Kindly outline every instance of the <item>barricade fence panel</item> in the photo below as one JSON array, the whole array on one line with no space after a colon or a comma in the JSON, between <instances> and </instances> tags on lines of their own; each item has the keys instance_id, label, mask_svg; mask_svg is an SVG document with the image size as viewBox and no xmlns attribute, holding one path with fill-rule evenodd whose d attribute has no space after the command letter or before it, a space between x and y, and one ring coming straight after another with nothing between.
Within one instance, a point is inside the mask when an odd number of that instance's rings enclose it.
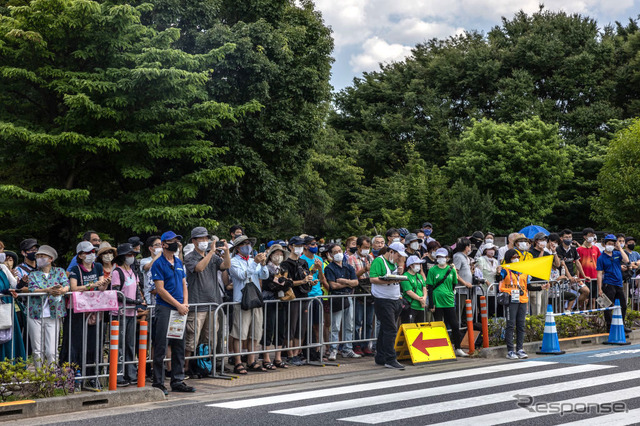
<instances>
[{"instance_id":1,"label":"barricade fence panel","mask_svg":"<svg viewBox=\"0 0 640 426\"><path fill-rule=\"evenodd\" d=\"M238 302L190 304L185 333L185 340L187 371L201 360L213 377L226 377L225 365L231 358L233 367L241 357L254 357L257 361L259 355L267 362L302 355L309 361L321 363L332 349L347 352L356 347L374 349L379 323L375 317L373 298L370 294L337 295L333 294L285 301L265 300L263 306L252 310L243 310ZM112 320L119 321L118 376L135 381L139 362L137 358L140 321L146 319L148 338L145 364L151 366L154 340L166 336L155 336L154 323L155 304L144 307L127 304L123 293L118 291L118 309L110 312L77 312L73 311L72 293L63 294L65 315L60 318L48 308L40 311L33 306L43 305L42 300L50 295L46 293L19 293L13 308L19 322L26 356L32 356L36 366L43 362L72 363L77 365L77 381L92 380L95 387L105 386L99 380L108 376L109 358L109 325ZM544 315L549 303L555 314L568 310L596 308L597 285L595 280L580 280L574 283L568 280L550 281L532 280L531 284L539 287L548 283L549 289L529 292L528 314L533 315ZM473 323L480 323L480 296L486 296L488 318L504 318L506 309L498 304L499 282L470 287L456 286L456 307L462 334L467 330L465 299L471 299ZM628 290L629 308L640 309L640 277L630 279ZM15 345L11 345L11 357L16 358ZM426 304L425 317L433 320ZM171 361L168 354L164 361Z\"/></svg>"}]
</instances>

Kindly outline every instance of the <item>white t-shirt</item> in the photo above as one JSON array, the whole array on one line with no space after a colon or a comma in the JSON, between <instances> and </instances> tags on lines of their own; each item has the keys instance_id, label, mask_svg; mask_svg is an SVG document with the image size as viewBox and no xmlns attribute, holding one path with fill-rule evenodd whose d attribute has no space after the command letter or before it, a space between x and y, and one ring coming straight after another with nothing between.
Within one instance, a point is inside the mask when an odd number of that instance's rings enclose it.
<instances>
[{"instance_id":1,"label":"white t-shirt","mask_svg":"<svg viewBox=\"0 0 640 426\"><path fill-rule=\"evenodd\" d=\"M399 282L394 283L390 283L389 285L371 284L371 293L374 297L378 298L396 300L401 298L401 291ZM397 266L392 271L389 266L389 262L383 257L382 258L383 262L387 270L387 274L397 274Z\"/></svg>"}]
</instances>

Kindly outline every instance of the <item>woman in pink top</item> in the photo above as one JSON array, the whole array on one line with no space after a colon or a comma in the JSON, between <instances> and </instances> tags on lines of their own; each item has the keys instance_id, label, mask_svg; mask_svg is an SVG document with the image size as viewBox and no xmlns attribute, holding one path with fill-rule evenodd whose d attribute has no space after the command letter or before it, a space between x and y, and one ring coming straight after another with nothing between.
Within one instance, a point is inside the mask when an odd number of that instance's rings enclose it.
<instances>
[{"instance_id":1,"label":"woman in pink top","mask_svg":"<svg viewBox=\"0 0 640 426\"><path fill-rule=\"evenodd\" d=\"M120 324L120 329L119 360L123 360L123 347L124 349L124 362L130 362L135 361L136 357L135 351L136 331L136 325L137 321L136 312L136 305L142 304L142 297L139 293L138 278L131 266L134 262L137 254L130 243L125 243L118 246L117 251L117 256L114 261L116 265L111 274L111 285L112 289L123 293L126 301L126 305L131 307L125 309L124 324ZM124 371L119 367L117 386L127 386L133 381L137 381L137 372L135 363L125 365Z\"/></svg>"}]
</instances>

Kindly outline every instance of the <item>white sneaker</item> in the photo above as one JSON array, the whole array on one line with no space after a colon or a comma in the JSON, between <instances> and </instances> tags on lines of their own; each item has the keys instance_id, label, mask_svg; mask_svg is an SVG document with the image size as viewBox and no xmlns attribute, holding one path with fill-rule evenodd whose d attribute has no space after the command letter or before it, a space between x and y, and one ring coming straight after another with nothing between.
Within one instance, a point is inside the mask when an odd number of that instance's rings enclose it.
<instances>
[{"instance_id":1,"label":"white sneaker","mask_svg":"<svg viewBox=\"0 0 640 426\"><path fill-rule=\"evenodd\" d=\"M337 357L337 350L331 350L329 354L328 359L330 361L335 361Z\"/></svg>"},{"instance_id":2,"label":"white sneaker","mask_svg":"<svg viewBox=\"0 0 640 426\"><path fill-rule=\"evenodd\" d=\"M344 358L358 358L362 357L361 355L357 354L352 350L342 351L341 356Z\"/></svg>"},{"instance_id":3,"label":"white sneaker","mask_svg":"<svg viewBox=\"0 0 640 426\"><path fill-rule=\"evenodd\" d=\"M506 357L507 359L511 360L515 360L519 359L515 352L513 351L509 351Z\"/></svg>"},{"instance_id":4,"label":"white sneaker","mask_svg":"<svg viewBox=\"0 0 640 426\"><path fill-rule=\"evenodd\" d=\"M456 357L467 357L470 356L461 349L456 349L455 352Z\"/></svg>"},{"instance_id":5,"label":"white sneaker","mask_svg":"<svg viewBox=\"0 0 640 426\"><path fill-rule=\"evenodd\" d=\"M524 359L528 358L528 357L527 353L523 350L522 349L518 351L517 350L516 354L519 359Z\"/></svg>"}]
</instances>

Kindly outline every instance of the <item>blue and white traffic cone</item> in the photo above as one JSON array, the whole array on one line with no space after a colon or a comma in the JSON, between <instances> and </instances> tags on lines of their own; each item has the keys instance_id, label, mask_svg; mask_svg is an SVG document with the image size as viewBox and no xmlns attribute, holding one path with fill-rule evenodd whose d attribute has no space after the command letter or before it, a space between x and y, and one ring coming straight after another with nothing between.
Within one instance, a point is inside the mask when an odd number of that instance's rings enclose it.
<instances>
[{"instance_id":1,"label":"blue and white traffic cone","mask_svg":"<svg viewBox=\"0 0 640 426\"><path fill-rule=\"evenodd\" d=\"M612 319L608 341L604 342L604 344L619 345L629 345L631 342L626 342L623 319L622 316L620 303L619 299L615 299L615 302Z\"/></svg>"},{"instance_id":2,"label":"blue and white traffic cone","mask_svg":"<svg viewBox=\"0 0 640 426\"><path fill-rule=\"evenodd\" d=\"M560 350L559 339L558 337L552 305L549 304L547 310L545 322L545 326L541 350L537 352L537 354L552 355L560 355L566 352Z\"/></svg>"}]
</instances>

